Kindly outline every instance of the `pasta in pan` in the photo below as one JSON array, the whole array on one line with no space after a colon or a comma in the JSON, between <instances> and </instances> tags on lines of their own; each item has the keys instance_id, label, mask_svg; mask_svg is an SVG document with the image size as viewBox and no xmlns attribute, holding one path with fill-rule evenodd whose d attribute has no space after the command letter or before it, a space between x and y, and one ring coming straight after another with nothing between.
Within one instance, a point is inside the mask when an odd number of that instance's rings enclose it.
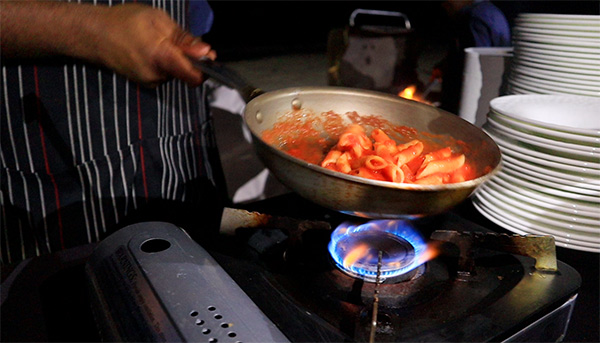
<instances>
[{"instance_id":1,"label":"pasta in pan","mask_svg":"<svg viewBox=\"0 0 600 343\"><path fill-rule=\"evenodd\" d=\"M362 126L351 123L341 135L337 143L327 154L320 164L324 168L352 175L378 180L400 183L409 183L430 185L460 182L471 179L473 174L471 168L466 162L465 155L453 153L450 147L440 149L425 153L425 144L417 138L403 144L398 144L381 129L374 129L369 137Z\"/></svg>"}]
</instances>

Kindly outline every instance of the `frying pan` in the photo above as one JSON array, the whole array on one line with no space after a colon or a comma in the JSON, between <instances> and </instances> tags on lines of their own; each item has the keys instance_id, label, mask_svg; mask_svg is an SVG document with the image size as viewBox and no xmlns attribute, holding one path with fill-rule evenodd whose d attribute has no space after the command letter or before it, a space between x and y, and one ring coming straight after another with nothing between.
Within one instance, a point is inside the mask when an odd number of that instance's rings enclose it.
<instances>
[{"instance_id":1,"label":"frying pan","mask_svg":"<svg viewBox=\"0 0 600 343\"><path fill-rule=\"evenodd\" d=\"M432 106L385 93L341 87L297 87L265 92L251 86L233 70L209 60L193 61L205 74L230 87L237 89L247 103L244 113L244 121L252 134L255 151L262 162L279 181L303 197L321 206L347 214L368 218L394 219L426 216L444 212L468 198L481 184L493 177L501 167L501 153L494 141L482 130L457 116ZM478 178L458 183L435 185L416 185L373 180L333 171L294 157L263 140L263 133L288 114L297 113L307 122L329 110L339 114L354 111L360 115L379 116L394 125L411 127L419 131L441 136L445 135L464 142L466 158L478 172Z\"/></svg>"}]
</instances>

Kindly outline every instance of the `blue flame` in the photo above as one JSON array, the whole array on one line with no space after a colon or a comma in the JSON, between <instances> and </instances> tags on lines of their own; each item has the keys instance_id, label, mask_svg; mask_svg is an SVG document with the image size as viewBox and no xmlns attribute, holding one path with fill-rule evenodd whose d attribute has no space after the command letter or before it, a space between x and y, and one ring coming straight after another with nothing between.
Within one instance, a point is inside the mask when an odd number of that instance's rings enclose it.
<instances>
[{"instance_id":1,"label":"blue flame","mask_svg":"<svg viewBox=\"0 0 600 343\"><path fill-rule=\"evenodd\" d=\"M421 258L427 249L427 244L417 230L413 228L409 221L395 220L377 220L366 223L355 225L351 223L344 223L337 227L332 234L328 249L337 266L345 272L370 280L375 280L377 272L378 250L383 250L379 247L384 243L390 247L403 245L411 250L408 257L404 248L396 255L389 251L383 254L380 279L383 280L404 274L416 268L424 262ZM344 258L359 245L369 248L355 263L344 266Z\"/></svg>"}]
</instances>

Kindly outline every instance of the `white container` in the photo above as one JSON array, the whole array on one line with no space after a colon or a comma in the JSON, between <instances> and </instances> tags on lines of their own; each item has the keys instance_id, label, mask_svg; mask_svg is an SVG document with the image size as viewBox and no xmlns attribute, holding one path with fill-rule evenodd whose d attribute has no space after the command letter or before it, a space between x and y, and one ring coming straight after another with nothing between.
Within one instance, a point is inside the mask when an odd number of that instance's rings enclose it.
<instances>
[{"instance_id":1,"label":"white container","mask_svg":"<svg viewBox=\"0 0 600 343\"><path fill-rule=\"evenodd\" d=\"M460 104L458 112L460 117L477 126L480 127L485 123L490 101L500 95L503 84L505 71L510 62L513 55L513 47L473 47L465 49L465 65L464 70Z\"/></svg>"}]
</instances>

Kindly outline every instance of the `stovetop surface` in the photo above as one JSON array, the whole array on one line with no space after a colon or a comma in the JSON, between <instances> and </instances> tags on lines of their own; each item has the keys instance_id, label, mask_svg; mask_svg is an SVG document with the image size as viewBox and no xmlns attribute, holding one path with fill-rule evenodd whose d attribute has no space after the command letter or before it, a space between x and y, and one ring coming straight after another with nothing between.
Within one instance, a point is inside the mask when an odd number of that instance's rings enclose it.
<instances>
[{"instance_id":1,"label":"stovetop surface","mask_svg":"<svg viewBox=\"0 0 600 343\"><path fill-rule=\"evenodd\" d=\"M352 280L346 275L336 270L326 254L318 253L290 269L285 264L268 262L252 249L236 249L247 242L225 239L212 242L200 242L223 266L257 304L264 298L260 307L269 316L296 341L344 341L361 340L364 336L369 316L371 284ZM89 245L42 257L29 260L16 266L2 267L2 341L99 341L85 290L84 264L95 246ZM530 259L512 256L502 257L502 263L516 266L511 271L494 269L493 260L484 256L477 262L492 270L476 276L492 284L493 293L482 294L467 281L458 287L452 281L452 258L427 264L428 269L444 269L450 273L435 274L434 281L418 278L428 286L420 291L423 295L398 303L388 295L411 291L411 285L381 285L382 303L380 320L384 325L394 319L390 312L402 320L402 337L419 337L424 331L416 329L421 320L429 320L430 329L446 335L457 319L449 317L447 323L441 320L456 299L468 300L466 311L478 312L478 305L491 305L505 287L511 287L524 277L544 278L524 266ZM565 342L598 341L598 255L557 248L558 258L567 262L583 274L583 282ZM247 205L247 209L273 214L316 220L326 220L334 227L350 217L317 207L292 194L278 198ZM467 222L475 230L490 228L497 232L505 232L489 223L466 202L442 217L430 218L423 221L424 235L439 229L464 230ZM475 314L464 325L483 326L483 330L493 330L496 323ZM473 294L473 299L455 298L451 292ZM551 296L562 301L568 290ZM573 270L559 261L559 270ZM534 296L539 289L522 290ZM317 246L324 243L320 238L312 240ZM507 281L498 286L500 278ZM494 340L503 339L498 335ZM387 292L385 286L393 291Z\"/></svg>"},{"instance_id":2,"label":"stovetop surface","mask_svg":"<svg viewBox=\"0 0 600 343\"><path fill-rule=\"evenodd\" d=\"M506 339L546 313L562 304L578 290L580 283L579 274L569 266L559 262L559 273L544 273L533 269L534 259L493 251L478 252L475 274L469 276L457 275L456 256L441 256L425 264L420 276L406 281L379 285L377 340L384 341L493 341ZM292 341L327 342L356 341L369 341L375 284L348 276L336 267L327 250L329 232L317 231L309 232L300 246L287 246L284 242L266 251L253 249L247 237L254 235L270 235L267 229L233 239L227 239L214 246L211 253L220 264ZM447 230L489 232L490 231L451 212L442 215L416 220L415 225L426 238L435 230ZM296 218L298 210L304 214L301 218L329 221L333 226L353 218L294 201L280 212ZM264 212L263 203L247 209Z\"/></svg>"}]
</instances>

